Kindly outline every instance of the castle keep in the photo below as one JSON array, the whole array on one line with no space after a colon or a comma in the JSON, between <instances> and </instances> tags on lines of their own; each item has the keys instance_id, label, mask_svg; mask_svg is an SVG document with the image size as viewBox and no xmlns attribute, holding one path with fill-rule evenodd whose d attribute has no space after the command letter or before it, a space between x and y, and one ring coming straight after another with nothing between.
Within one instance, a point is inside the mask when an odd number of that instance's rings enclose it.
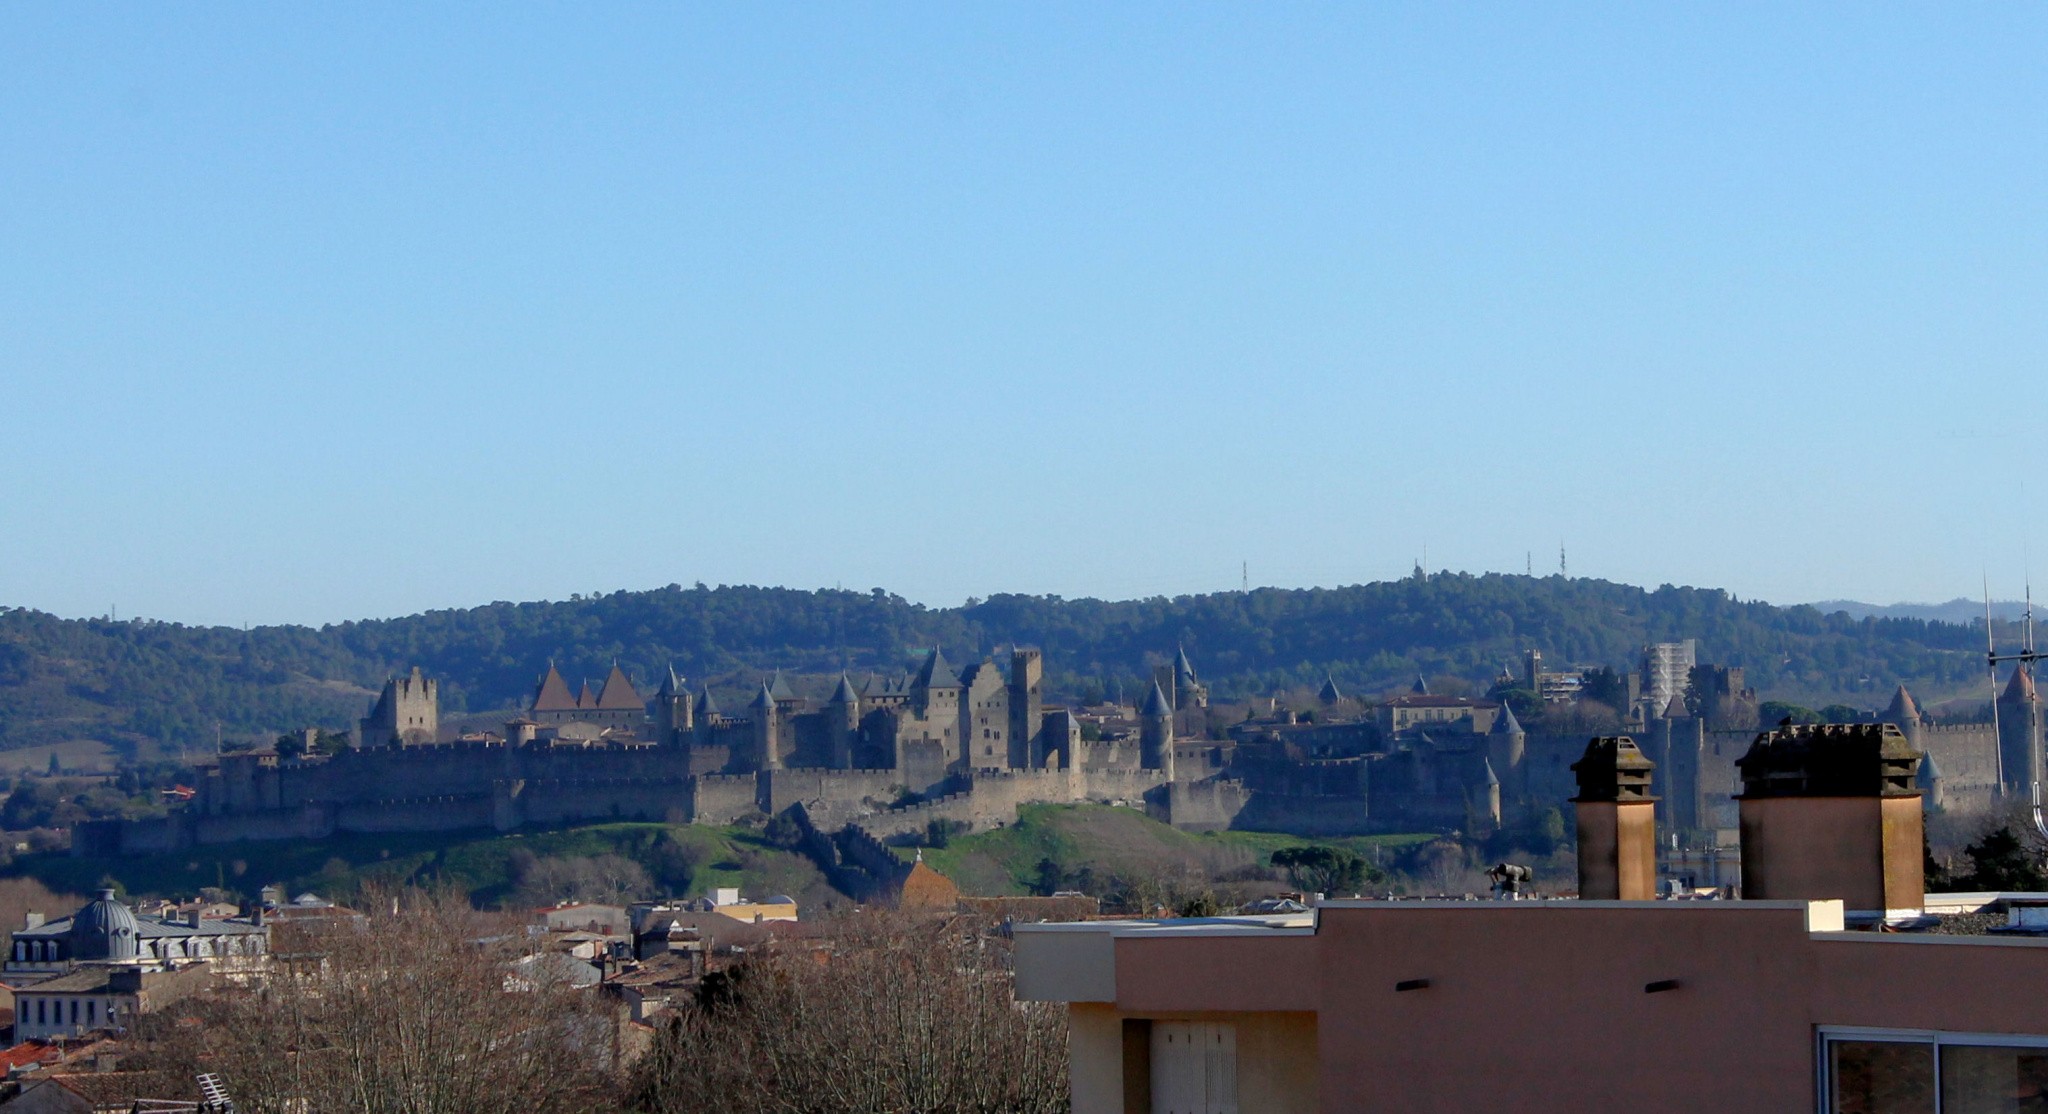
<instances>
[{"instance_id":1,"label":"castle keep","mask_svg":"<svg viewBox=\"0 0 2048 1114\"><path fill-rule=\"evenodd\" d=\"M388 679L378 700L368 715L359 722L359 745L370 748L433 742L439 733L438 682L424 677L416 665L407 677Z\"/></svg>"}]
</instances>

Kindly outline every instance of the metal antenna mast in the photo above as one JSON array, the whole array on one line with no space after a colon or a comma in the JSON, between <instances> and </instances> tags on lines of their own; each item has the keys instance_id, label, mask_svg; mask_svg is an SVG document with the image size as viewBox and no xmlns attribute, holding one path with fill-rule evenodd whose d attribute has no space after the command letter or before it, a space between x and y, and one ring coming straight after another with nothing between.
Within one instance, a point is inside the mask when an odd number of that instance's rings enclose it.
<instances>
[{"instance_id":1,"label":"metal antenna mast","mask_svg":"<svg viewBox=\"0 0 2048 1114\"><path fill-rule=\"evenodd\" d=\"M2032 664L2048 656L2038 652L2034 644L2030 576L2027 585L2022 649L2016 653L1998 654L1991 633L1991 614L1987 582L1986 597L1987 661L1991 676L1994 733L1999 736L1999 761L2003 771L2005 756L1999 722L1996 668L1999 663L2015 662L2015 669L2028 671L2028 696L2027 717L2028 737L2026 741L2032 822L2043 838L2048 838L2048 817L2044 812L2039 730L2040 718L2038 690L2032 684Z\"/></svg>"},{"instance_id":2,"label":"metal antenna mast","mask_svg":"<svg viewBox=\"0 0 2048 1114\"><path fill-rule=\"evenodd\" d=\"M235 1106L218 1075L214 1073L204 1073L196 1077L202 1101L138 1098L130 1107L132 1114L235 1114Z\"/></svg>"}]
</instances>

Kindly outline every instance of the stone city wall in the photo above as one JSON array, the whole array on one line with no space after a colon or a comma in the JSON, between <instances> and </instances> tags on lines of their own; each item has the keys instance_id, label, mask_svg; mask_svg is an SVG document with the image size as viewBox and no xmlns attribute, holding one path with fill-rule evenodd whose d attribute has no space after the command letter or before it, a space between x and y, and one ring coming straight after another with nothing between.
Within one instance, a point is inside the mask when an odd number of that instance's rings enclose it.
<instances>
[{"instance_id":1,"label":"stone city wall","mask_svg":"<svg viewBox=\"0 0 2048 1114\"><path fill-rule=\"evenodd\" d=\"M779 814L794 805L802 805L814 825L830 832L860 817L889 809L908 789L897 770L847 770L799 768L764 772L761 776L770 814Z\"/></svg>"},{"instance_id":2,"label":"stone city wall","mask_svg":"<svg viewBox=\"0 0 2048 1114\"><path fill-rule=\"evenodd\" d=\"M491 800L488 794L462 794L413 797L341 804L334 807L334 830L354 833L434 832L489 828L492 819Z\"/></svg>"},{"instance_id":3,"label":"stone city wall","mask_svg":"<svg viewBox=\"0 0 2048 1114\"><path fill-rule=\"evenodd\" d=\"M733 823L742 817L760 812L757 782L754 774L738 775L704 775L695 779L689 815L697 823L724 825Z\"/></svg>"},{"instance_id":4,"label":"stone city wall","mask_svg":"<svg viewBox=\"0 0 2048 1114\"><path fill-rule=\"evenodd\" d=\"M1191 831L1215 831L1231 829L1236 824L1254 795L1240 780L1213 779L1199 782L1175 782L1169 788L1167 809L1169 820L1175 827Z\"/></svg>"},{"instance_id":5,"label":"stone city wall","mask_svg":"<svg viewBox=\"0 0 2048 1114\"><path fill-rule=\"evenodd\" d=\"M504 829L525 824L559 824L577 822L632 821L686 823L692 818L692 788L690 778L584 778L525 781L519 793L504 792L505 803L516 805L512 811L494 818L494 823Z\"/></svg>"}]
</instances>

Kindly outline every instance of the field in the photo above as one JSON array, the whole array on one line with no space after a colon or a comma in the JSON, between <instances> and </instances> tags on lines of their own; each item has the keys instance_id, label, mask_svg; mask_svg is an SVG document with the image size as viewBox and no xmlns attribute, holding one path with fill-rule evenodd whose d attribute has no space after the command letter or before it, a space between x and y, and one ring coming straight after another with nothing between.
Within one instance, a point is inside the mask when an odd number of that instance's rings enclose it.
<instances>
[{"instance_id":1,"label":"field","mask_svg":"<svg viewBox=\"0 0 2048 1114\"><path fill-rule=\"evenodd\" d=\"M451 885L465 890L481 905L498 905L512 895L515 854L523 850L541 858L621 856L651 867L664 840L683 845L696 867L684 892L664 896L695 897L715 887L737 887L751 897L784 892L810 908L839 898L810 859L772 845L751 829L651 823L613 823L506 833L415 833L341 836L311 841L254 841L200 848L179 854L108 858L73 857L61 853L21 857L6 873L34 877L55 890L87 893L100 884L117 884L130 895L188 897L203 887L217 887L248 895L269 884L282 884L290 895L309 890L326 895L350 896L366 884Z\"/></svg>"},{"instance_id":2,"label":"field","mask_svg":"<svg viewBox=\"0 0 2048 1114\"><path fill-rule=\"evenodd\" d=\"M1247 832L1187 833L1153 820L1134 809L1100 805L1030 805L1022 808L1016 825L952 839L946 847L922 849L924 860L973 895L1020 895L1035 891L1049 861L1062 878L1072 879L1086 868L1099 878L1184 877L1229 878L1266 868L1274 851L1317 843L1352 849L1372 861L1381 861L1400 850L1431 838L1425 835L1389 835L1316 840L1274 833Z\"/></svg>"},{"instance_id":3,"label":"field","mask_svg":"<svg viewBox=\"0 0 2048 1114\"><path fill-rule=\"evenodd\" d=\"M21 856L4 873L33 878L56 890L83 894L109 883L134 896L188 897L209 886L249 896L267 884L345 899L369 886L446 885L462 889L481 905L498 906L514 899L520 861L617 856L637 862L655 878L675 878L674 862L689 862L687 886L656 888L669 897L699 897L716 887L736 887L749 896L789 893L810 911L846 902L810 858L770 843L757 829L631 822L495 833L402 833L340 836L310 841L254 841L200 848L178 854L109 858L75 857L60 853ZM1275 850L1317 843L1345 847L1381 864L1427 835L1389 835L1314 841L1294 836L1256 832L1184 833L1134 810L1102 805L1036 805L1023 808L1017 823L921 850L927 862L973 895L1020 895L1063 886L1103 890L1138 878L1203 886L1217 881L1277 889L1269 864Z\"/></svg>"}]
</instances>

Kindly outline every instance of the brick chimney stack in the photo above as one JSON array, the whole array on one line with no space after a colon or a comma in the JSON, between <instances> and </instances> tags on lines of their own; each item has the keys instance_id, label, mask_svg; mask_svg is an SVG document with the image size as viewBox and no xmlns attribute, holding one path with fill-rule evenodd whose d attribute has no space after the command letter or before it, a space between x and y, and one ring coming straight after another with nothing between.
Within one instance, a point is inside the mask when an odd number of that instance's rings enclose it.
<instances>
[{"instance_id":1,"label":"brick chimney stack","mask_svg":"<svg viewBox=\"0 0 2048 1114\"><path fill-rule=\"evenodd\" d=\"M1916 775L1923 756L1892 723L1785 726L1759 735L1746 755L1737 762L1743 780L1740 809L1743 896L1748 899L1843 900L1847 912L1892 916L1918 915L1924 903L1923 802Z\"/></svg>"},{"instance_id":2,"label":"brick chimney stack","mask_svg":"<svg viewBox=\"0 0 2048 1114\"><path fill-rule=\"evenodd\" d=\"M1578 832L1579 897L1583 900L1654 900L1656 893L1655 796L1651 795L1651 776L1655 766L1630 737L1619 736L1592 738L1581 760L1571 767L1578 780L1578 794L1574 799Z\"/></svg>"}]
</instances>

